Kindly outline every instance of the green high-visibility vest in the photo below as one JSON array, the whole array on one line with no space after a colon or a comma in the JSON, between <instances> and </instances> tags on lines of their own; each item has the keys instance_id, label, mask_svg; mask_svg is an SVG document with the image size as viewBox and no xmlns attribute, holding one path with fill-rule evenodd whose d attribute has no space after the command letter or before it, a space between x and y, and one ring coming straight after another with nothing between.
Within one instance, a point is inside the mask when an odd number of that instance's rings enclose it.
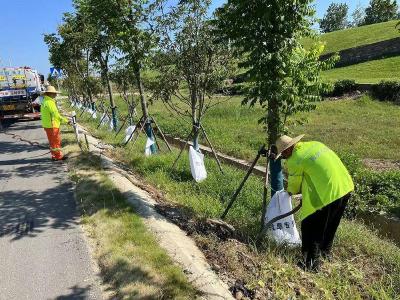
<instances>
[{"instance_id":1,"label":"green high-visibility vest","mask_svg":"<svg viewBox=\"0 0 400 300\"><path fill-rule=\"evenodd\" d=\"M41 105L41 119L43 128L60 128L60 124L64 124L68 122L68 119L60 115L56 105L55 100L48 96L44 96L44 99Z\"/></svg>"},{"instance_id":2,"label":"green high-visibility vest","mask_svg":"<svg viewBox=\"0 0 400 300\"><path fill-rule=\"evenodd\" d=\"M313 141L309 142L301 142L297 143L292 153L291 157L287 159L287 166L289 174L287 191L294 194L302 193L302 207L300 211L300 219L302 220L327 205L344 196L354 190L354 185L350 174L337 155L323 143Z\"/></svg>"}]
</instances>

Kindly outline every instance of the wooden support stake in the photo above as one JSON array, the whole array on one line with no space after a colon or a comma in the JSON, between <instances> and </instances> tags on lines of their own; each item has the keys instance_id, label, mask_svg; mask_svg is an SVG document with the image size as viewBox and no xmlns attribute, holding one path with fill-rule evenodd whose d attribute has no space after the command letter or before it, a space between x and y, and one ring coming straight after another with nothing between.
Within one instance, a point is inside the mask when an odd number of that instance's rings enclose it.
<instances>
[{"instance_id":1,"label":"wooden support stake","mask_svg":"<svg viewBox=\"0 0 400 300\"><path fill-rule=\"evenodd\" d=\"M206 132L203 126L200 123L200 127L211 149L215 159L218 165L221 172L222 173L224 173L222 167L222 166L219 160L216 152L208 137Z\"/></svg>"},{"instance_id":2,"label":"wooden support stake","mask_svg":"<svg viewBox=\"0 0 400 300\"><path fill-rule=\"evenodd\" d=\"M158 125L155 119L154 118L153 116L152 119L157 129L166 145L170 152L171 151L172 153L172 150L161 129Z\"/></svg>"},{"instance_id":3,"label":"wooden support stake","mask_svg":"<svg viewBox=\"0 0 400 300\"><path fill-rule=\"evenodd\" d=\"M175 169L176 164L180 158L184 150L188 143L191 136L192 136L193 130L193 128L187 137L186 140L186 141L183 147L181 147L180 151L178 156L174 162L173 167L172 165L172 169Z\"/></svg>"},{"instance_id":4,"label":"wooden support stake","mask_svg":"<svg viewBox=\"0 0 400 300\"><path fill-rule=\"evenodd\" d=\"M224 219L231 208L237 197L241 191L244 185L248 179L252 172L258 161L262 155L265 155L266 151L265 146L264 144L260 150L259 150L257 155L250 167L247 173L232 197L227 207L224 212L221 216L221 219Z\"/></svg>"}]
</instances>

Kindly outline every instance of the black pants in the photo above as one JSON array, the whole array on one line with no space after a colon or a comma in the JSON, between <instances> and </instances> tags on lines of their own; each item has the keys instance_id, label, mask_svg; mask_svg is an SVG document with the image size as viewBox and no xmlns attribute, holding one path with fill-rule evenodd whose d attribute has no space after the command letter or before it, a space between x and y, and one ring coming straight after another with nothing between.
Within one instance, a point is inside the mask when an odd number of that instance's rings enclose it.
<instances>
[{"instance_id":1,"label":"black pants","mask_svg":"<svg viewBox=\"0 0 400 300\"><path fill-rule=\"evenodd\" d=\"M306 267L310 269L318 269L321 255L325 257L329 256L333 243L334 237L347 204L350 194L348 194L317 211L303 220L301 224L302 240L302 251L305 261Z\"/></svg>"}]
</instances>

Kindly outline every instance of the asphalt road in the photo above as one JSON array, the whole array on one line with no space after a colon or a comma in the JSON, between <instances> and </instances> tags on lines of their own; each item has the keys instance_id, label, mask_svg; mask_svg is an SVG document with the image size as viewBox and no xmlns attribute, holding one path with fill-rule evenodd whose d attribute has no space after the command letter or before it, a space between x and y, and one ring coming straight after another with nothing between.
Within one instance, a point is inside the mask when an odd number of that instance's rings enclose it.
<instances>
[{"instance_id":1,"label":"asphalt road","mask_svg":"<svg viewBox=\"0 0 400 300\"><path fill-rule=\"evenodd\" d=\"M81 230L73 196L72 184L68 179L65 162L51 162L48 151L14 139L0 131L0 300L43 299L102 299L97 277L94 272L87 245ZM29 140L36 141L47 147L47 140L39 121L13 123L6 127L7 132L17 134Z\"/></svg>"}]
</instances>

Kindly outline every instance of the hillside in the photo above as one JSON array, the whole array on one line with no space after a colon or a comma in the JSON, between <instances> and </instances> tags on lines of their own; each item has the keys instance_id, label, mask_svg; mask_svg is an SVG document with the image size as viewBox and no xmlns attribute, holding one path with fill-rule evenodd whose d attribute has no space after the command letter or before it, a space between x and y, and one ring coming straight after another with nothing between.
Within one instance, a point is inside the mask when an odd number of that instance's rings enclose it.
<instances>
[{"instance_id":1,"label":"hillside","mask_svg":"<svg viewBox=\"0 0 400 300\"><path fill-rule=\"evenodd\" d=\"M400 56L392 57L379 60L374 60L367 62L349 66L345 67L332 69L323 73L323 77L327 80L334 81L346 79L350 79L354 80L358 83L378 83L383 80L388 81L400 81Z\"/></svg>"},{"instance_id":2,"label":"hillside","mask_svg":"<svg viewBox=\"0 0 400 300\"><path fill-rule=\"evenodd\" d=\"M392 21L369 25L353 28L337 31L321 35L320 40L326 43L324 54L338 51L363 45L365 45L390 39L400 37L400 33L395 27L398 21L394 20L396 21Z\"/></svg>"}]
</instances>

